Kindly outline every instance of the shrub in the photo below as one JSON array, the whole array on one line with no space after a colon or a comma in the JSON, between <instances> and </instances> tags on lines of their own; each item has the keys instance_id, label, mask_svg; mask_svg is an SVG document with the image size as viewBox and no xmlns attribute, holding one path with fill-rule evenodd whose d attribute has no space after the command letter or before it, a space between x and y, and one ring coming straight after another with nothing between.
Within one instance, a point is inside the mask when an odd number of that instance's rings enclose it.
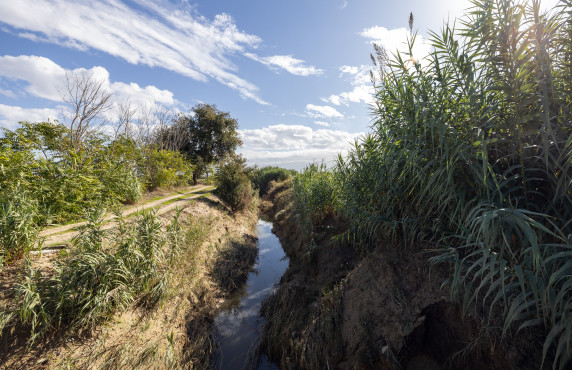
<instances>
[{"instance_id":1,"label":"shrub","mask_svg":"<svg viewBox=\"0 0 572 370\"><path fill-rule=\"evenodd\" d=\"M241 211L245 209L251 204L253 197L253 191L248 170L245 165L245 160L239 156L231 159L224 164L220 166L215 176L215 182L216 188L214 192L219 197L230 207L233 212Z\"/></svg>"},{"instance_id":2,"label":"shrub","mask_svg":"<svg viewBox=\"0 0 572 370\"><path fill-rule=\"evenodd\" d=\"M38 211L36 202L30 199L28 194L22 191L17 187L12 193L8 193L4 199L0 198L0 266L21 258L27 254L34 246L37 237L38 231L35 220L37 216Z\"/></svg>"},{"instance_id":3,"label":"shrub","mask_svg":"<svg viewBox=\"0 0 572 370\"><path fill-rule=\"evenodd\" d=\"M149 189L154 189L160 187L168 187L180 185L188 185L192 176L193 169L189 162L184 159L181 153L172 151L151 149L146 151L145 155L140 158L138 162L144 176L144 182Z\"/></svg>"},{"instance_id":4,"label":"shrub","mask_svg":"<svg viewBox=\"0 0 572 370\"><path fill-rule=\"evenodd\" d=\"M282 168L278 167L272 167L269 166L258 169L254 172L253 184L257 190L258 188L260 197L264 196L268 191L270 182L273 181L280 182L292 177L295 171Z\"/></svg>"},{"instance_id":5,"label":"shrub","mask_svg":"<svg viewBox=\"0 0 572 370\"><path fill-rule=\"evenodd\" d=\"M127 204L134 204L142 197L142 185L131 167L129 162L123 161L114 161L110 158L105 158L102 160L101 169L97 170L98 178L105 187L105 192L109 198L111 203L119 202Z\"/></svg>"},{"instance_id":6,"label":"shrub","mask_svg":"<svg viewBox=\"0 0 572 370\"><path fill-rule=\"evenodd\" d=\"M329 216L337 216L338 199L337 186L333 171L328 169L325 164L319 164L313 163L309 165L294 178L292 186L295 194L294 203L295 214L302 220L302 224L307 224L306 228L319 225Z\"/></svg>"}]
</instances>

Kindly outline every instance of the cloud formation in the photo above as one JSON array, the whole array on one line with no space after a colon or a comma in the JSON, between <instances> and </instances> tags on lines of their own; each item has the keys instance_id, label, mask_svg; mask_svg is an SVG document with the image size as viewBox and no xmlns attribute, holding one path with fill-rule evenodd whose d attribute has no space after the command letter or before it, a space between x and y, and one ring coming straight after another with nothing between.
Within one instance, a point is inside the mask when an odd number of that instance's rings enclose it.
<instances>
[{"instance_id":1,"label":"cloud formation","mask_svg":"<svg viewBox=\"0 0 572 370\"><path fill-rule=\"evenodd\" d=\"M306 112L310 117L317 118L344 118L344 115L331 106L320 106L311 104L307 104L306 108Z\"/></svg>"},{"instance_id":2,"label":"cloud formation","mask_svg":"<svg viewBox=\"0 0 572 370\"><path fill-rule=\"evenodd\" d=\"M319 75L323 74L323 70L319 69L314 66L306 66L304 61L299 59L294 58L292 55L278 55L266 57L260 57L255 54L251 53L245 53L245 57L246 56L267 66L272 69L281 68L292 74L300 76L304 76Z\"/></svg>"},{"instance_id":3,"label":"cloud formation","mask_svg":"<svg viewBox=\"0 0 572 370\"><path fill-rule=\"evenodd\" d=\"M303 125L291 125L279 124L265 127L260 129L244 130L239 130L244 145L240 152L246 156L250 162L260 165L277 165L289 168L301 169L310 162L324 160L330 164L336 157L338 153L347 153L355 139L363 135L363 133L351 133L343 131L324 129L315 130Z\"/></svg>"},{"instance_id":4,"label":"cloud formation","mask_svg":"<svg viewBox=\"0 0 572 370\"><path fill-rule=\"evenodd\" d=\"M176 109L178 102L174 99L172 91L163 90L151 85L143 87L136 83L112 82L109 73L105 68L98 66L88 69L80 68L72 70L67 70L45 57L22 55L24 56L0 56L0 82L11 82L11 90L3 90L1 94L17 99L23 96L31 96L45 99L58 103L63 103L63 95L66 91L66 73L70 76L76 74L87 73L91 75L95 81L101 81L103 89L113 94L111 100L115 107L112 111L106 113L106 117L114 123L117 119L117 112L119 104L129 101L137 114L143 114L154 107L165 107ZM19 106L2 105L0 112L0 126L11 129L16 127L18 121L40 122L49 119L62 119L62 112L68 108L62 104L59 109L45 108L23 108Z\"/></svg>"},{"instance_id":5,"label":"cloud formation","mask_svg":"<svg viewBox=\"0 0 572 370\"><path fill-rule=\"evenodd\" d=\"M372 95L374 91L370 80L369 73L370 69L367 65L353 66L349 66L345 65L340 68L340 78L349 78L353 87L354 88L350 91L330 95L330 97L322 99L322 101L331 103L335 105L349 105L349 103L370 103L373 99Z\"/></svg>"},{"instance_id":6,"label":"cloud formation","mask_svg":"<svg viewBox=\"0 0 572 370\"><path fill-rule=\"evenodd\" d=\"M24 82L23 91L31 96L42 98L56 102L62 102L62 95L65 91L66 84L66 69L47 58L38 56L0 56L0 80L9 80L19 82ZM142 87L135 83L111 82L109 72L101 66L96 66L88 70L83 68L67 71L71 75L84 72L90 73L96 81L102 81L105 89L114 94L113 99L116 103L130 100L134 105L146 106L158 104L170 106L176 104L173 93L168 90L163 90L151 85ZM7 91L15 96L17 92Z\"/></svg>"},{"instance_id":7,"label":"cloud formation","mask_svg":"<svg viewBox=\"0 0 572 370\"><path fill-rule=\"evenodd\" d=\"M81 50L99 50L131 63L163 68L199 81L215 80L238 91L240 95L262 104L268 104L257 95L257 87L236 74L237 67L228 59L235 53L243 53L246 48L255 48L261 41L258 36L248 34L239 30L229 15L220 13L211 20L165 1L135 0L136 7L131 7L118 0L19 0L0 2L0 22L10 26L14 34L39 42L46 42Z\"/></svg>"},{"instance_id":8,"label":"cloud formation","mask_svg":"<svg viewBox=\"0 0 572 370\"><path fill-rule=\"evenodd\" d=\"M61 114L61 110L48 108L43 108L39 109L35 108L25 108L17 106L11 106L0 104L0 127L6 128L10 130L14 130L19 126L18 122L22 121L35 122L41 122L49 120L56 120L60 118Z\"/></svg>"}]
</instances>

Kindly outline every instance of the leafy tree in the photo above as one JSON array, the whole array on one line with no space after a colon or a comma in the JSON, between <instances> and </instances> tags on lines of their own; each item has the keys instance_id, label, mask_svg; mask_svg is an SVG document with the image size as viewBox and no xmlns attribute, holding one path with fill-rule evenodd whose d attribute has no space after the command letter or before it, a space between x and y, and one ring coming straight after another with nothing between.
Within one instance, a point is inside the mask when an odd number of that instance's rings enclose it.
<instances>
[{"instance_id":1,"label":"leafy tree","mask_svg":"<svg viewBox=\"0 0 572 370\"><path fill-rule=\"evenodd\" d=\"M235 151L242 143L237 132L238 124L237 120L231 117L229 113L219 111L215 105L203 104L199 104L192 109L194 114L180 117L178 121L172 128L179 130L180 134L187 135L180 150L187 155L195 167L193 174L193 182L196 186L198 176L205 172L208 165L222 160ZM181 133L180 130L185 130Z\"/></svg>"}]
</instances>

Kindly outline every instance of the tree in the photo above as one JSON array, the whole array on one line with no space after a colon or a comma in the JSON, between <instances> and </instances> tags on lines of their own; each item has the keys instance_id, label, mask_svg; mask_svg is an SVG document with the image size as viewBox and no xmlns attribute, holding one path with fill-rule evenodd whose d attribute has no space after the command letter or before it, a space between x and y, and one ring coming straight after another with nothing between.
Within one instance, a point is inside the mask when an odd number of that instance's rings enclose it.
<instances>
[{"instance_id":1,"label":"tree","mask_svg":"<svg viewBox=\"0 0 572 370\"><path fill-rule=\"evenodd\" d=\"M186 135L180 150L188 156L194 166L193 179L193 183L196 185L198 177L205 171L208 165L218 162L222 160L233 153L242 143L237 131L238 125L237 120L231 117L229 113L219 111L215 105L203 104L199 104L192 109L192 114L185 116L181 116L171 128L179 132L179 134L173 132L173 136Z\"/></svg>"},{"instance_id":2,"label":"tree","mask_svg":"<svg viewBox=\"0 0 572 370\"><path fill-rule=\"evenodd\" d=\"M66 73L66 83L65 90L60 93L62 100L68 105L69 110L64 113L64 121L69 128L70 140L70 144L75 152L79 151L89 136L99 133L101 129L107 122L104 114L112 107L111 94L105 87L105 80L98 80L91 72L84 71L76 73Z\"/></svg>"}]
</instances>

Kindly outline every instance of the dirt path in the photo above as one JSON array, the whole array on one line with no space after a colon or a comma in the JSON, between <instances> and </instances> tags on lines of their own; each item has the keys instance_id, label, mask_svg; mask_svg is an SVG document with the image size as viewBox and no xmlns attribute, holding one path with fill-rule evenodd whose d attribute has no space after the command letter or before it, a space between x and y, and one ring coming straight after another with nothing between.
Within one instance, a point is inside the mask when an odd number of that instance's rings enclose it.
<instances>
[{"instance_id":1,"label":"dirt path","mask_svg":"<svg viewBox=\"0 0 572 370\"><path fill-rule=\"evenodd\" d=\"M203 196L202 191L214 189L208 185L198 185L185 192L172 194L157 200L134 206L127 209L122 212L122 217L127 217L136 213L147 209L156 208L158 215L163 214L184 205L193 199ZM46 229L39 233L39 238L45 238L43 241L44 248L49 249L54 246L68 244L74 236L78 234L77 228L86 224L87 221L80 222ZM110 212L105 218L107 222L103 227L104 230L110 229L117 225L115 222L111 222L116 216Z\"/></svg>"}]
</instances>

